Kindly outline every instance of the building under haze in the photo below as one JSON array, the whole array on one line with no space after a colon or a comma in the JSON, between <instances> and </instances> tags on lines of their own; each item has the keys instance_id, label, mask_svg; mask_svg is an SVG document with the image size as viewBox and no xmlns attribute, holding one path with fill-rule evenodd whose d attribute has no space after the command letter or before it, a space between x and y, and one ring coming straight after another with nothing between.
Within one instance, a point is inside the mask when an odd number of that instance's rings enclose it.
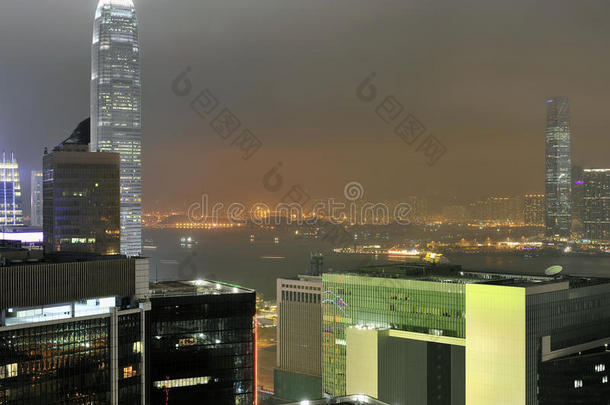
<instances>
[{"instance_id":1,"label":"building under haze","mask_svg":"<svg viewBox=\"0 0 610 405\"><path fill-rule=\"evenodd\" d=\"M44 247L46 252L87 252L108 255L120 254L119 154L106 152L89 152L89 118L80 123L69 138L54 148L53 152L43 155L43 219Z\"/></svg>"},{"instance_id":2,"label":"building under haze","mask_svg":"<svg viewBox=\"0 0 610 405\"><path fill-rule=\"evenodd\" d=\"M547 237L556 240L566 240L570 239L571 218L571 135L569 105L567 97L556 97L546 101L547 109L546 140L545 155L545 178L546 212L545 221Z\"/></svg>"},{"instance_id":3,"label":"building under haze","mask_svg":"<svg viewBox=\"0 0 610 405\"><path fill-rule=\"evenodd\" d=\"M572 166L572 175L571 179L572 183L571 197L572 195L571 211L572 227L571 232L574 237L579 239L582 235L584 220L584 172L582 167L578 166Z\"/></svg>"},{"instance_id":4,"label":"building under haze","mask_svg":"<svg viewBox=\"0 0 610 405\"><path fill-rule=\"evenodd\" d=\"M19 171L19 167L13 152L9 154L3 151L0 163L0 226L23 226L23 215L21 203L21 191Z\"/></svg>"},{"instance_id":5,"label":"building under haze","mask_svg":"<svg viewBox=\"0 0 610 405\"><path fill-rule=\"evenodd\" d=\"M0 403L8 405L35 404L145 404L145 380L146 358L144 345L145 321L149 306L146 300L149 269L148 259L128 259L124 257L101 257L93 255L70 255L60 254L43 256L41 251L0 247L0 364Z\"/></svg>"},{"instance_id":6,"label":"building under haze","mask_svg":"<svg viewBox=\"0 0 610 405\"><path fill-rule=\"evenodd\" d=\"M277 306L278 315L277 338L277 367L274 371L274 391L275 397L285 400L294 401L322 397L321 366L321 309L322 277L305 275L293 279L285 278L277 279Z\"/></svg>"},{"instance_id":7,"label":"building under haze","mask_svg":"<svg viewBox=\"0 0 610 405\"><path fill-rule=\"evenodd\" d=\"M584 236L586 239L598 241L610 240L610 169L584 169L583 177L584 185L584 194L583 198L584 204L584 213L583 217L584 227Z\"/></svg>"},{"instance_id":8,"label":"building under haze","mask_svg":"<svg viewBox=\"0 0 610 405\"><path fill-rule=\"evenodd\" d=\"M347 272L323 274L322 313L323 338L322 342L323 392L329 396L363 393L394 405L422 405L457 404L480 405L499 404L524 405L568 403L594 404L600 398L610 399L610 386L605 368L610 359L606 346L610 341L610 279L554 275L534 276L464 271L460 266L415 264L366 267ZM552 378L561 373L572 376L573 380Z\"/></svg>"},{"instance_id":9,"label":"building under haze","mask_svg":"<svg viewBox=\"0 0 610 405\"><path fill-rule=\"evenodd\" d=\"M256 304L256 293L252 290L224 283L202 280L190 281L167 281L150 284L151 296L150 335L147 340L151 366L147 376L152 405L201 404L228 405L254 405L256 396L255 324Z\"/></svg>"},{"instance_id":10,"label":"building under haze","mask_svg":"<svg viewBox=\"0 0 610 405\"><path fill-rule=\"evenodd\" d=\"M544 226L545 222L545 198L544 194L526 194L523 199L524 203L524 224L527 226Z\"/></svg>"},{"instance_id":11,"label":"building under haze","mask_svg":"<svg viewBox=\"0 0 610 405\"><path fill-rule=\"evenodd\" d=\"M91 151L104 151L121 153L121 188L120 193L121 215L121 252L128 256L138 256L141 252L141 219L142 215L141 156L142 143L140 61L138 34L138 24L132 0L100 0L95 13L92 48L91 97Z\"/></svg>"},{"instance_id":12,"label":"building under haze","mask_svg":"<svg viewBox=\"0 0 610 405\"><path fill-rule=\"evenodd\" d=\"M30 222L31 226L42 227L43 222L42 217L43 204L42 175L42 171L38 170L31 171L30 196L30 206L31 210L30 217L31 218Z\"/></svg>"}]
</instances>

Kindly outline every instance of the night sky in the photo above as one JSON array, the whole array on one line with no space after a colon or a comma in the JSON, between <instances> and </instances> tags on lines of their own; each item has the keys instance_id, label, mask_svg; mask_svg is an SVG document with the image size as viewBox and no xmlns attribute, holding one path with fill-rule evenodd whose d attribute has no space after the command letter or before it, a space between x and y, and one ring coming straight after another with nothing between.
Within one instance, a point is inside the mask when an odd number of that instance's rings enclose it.
<instances>
[{"instance_id":1,"label":"night sky","mask_svg":"<svg viewBox=\"0 0 610 405\"><path fill-rule=\"evenodd\" d=\"M184 208L205 192L215 201L276 201L292 184L301 184L314 198L341 196L346 182L359 181L366 190L365 198L372 201L399 200L407 195L439 193L472 200L489 193L512 194L543 191L545 98L562 95L571 101L573 162L588 167L610 167L608 132L610 125L610 3L606 0L545 0L537 1L441 0L392 1L370 0L135 0L140 26L143 97L143 183L145 208ZM96 0L0 0L0 148L15 151L22 167L24 198L29 200L29 170L41 167L43 149L60 143L89 112L90 60L93 16ZM189 108L189 97L177 97L171 90L171 81L188 65L195 92L206 88L263 142L263 146L249 161L241 160L239 151L210 128L210 119L202 119ZM429 168L422 153L402 141L374 112L376 102L367 105L356 97L356 86L373 71L379 100L391 94L448 148L437 164ZM280 160L286 187L275 193L263 189L263 174Z\"/></svg>"}]
</instances>

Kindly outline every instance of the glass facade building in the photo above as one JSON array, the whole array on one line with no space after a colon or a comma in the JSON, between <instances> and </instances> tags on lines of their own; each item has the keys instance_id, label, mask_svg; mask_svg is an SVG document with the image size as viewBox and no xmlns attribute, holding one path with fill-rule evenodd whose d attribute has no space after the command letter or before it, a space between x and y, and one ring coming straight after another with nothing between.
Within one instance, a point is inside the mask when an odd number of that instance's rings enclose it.
<instances>
[{"instance_id":1,"label":"glass facade building","mask_svg":"<svg viewBox=\"0 0 610 405\"><path fill-rule=\"evenodd\" d=\"M222 283L199 280L193 281L160 282L151 284L151 308L149 341L150 361L148 384L151 388L151 405L208 403L218 405L254 405L256 396L255 329L256 295L254 291Z\"/></svg>"},{"instance_id":2,"label":"glass facade building","mask_svg":"<svg viewBox=\"0 0 610 405\"><path fill-rule=\"evenodd\" d=\"M583 178L584 187L583 208L584 237L589 240L602 241L606 241L610 240L610 169L584 169Z\"/></svg>"},{"instance_id":3,"label":"glass facade building","mask_svg":"<svg viewBox=\"0 0 610 405\"><path fill-rule=\"evenodd\" d=\"M21 203L21 190L19 172L19 167L13 152L9 154L3 151L0 163L0 226L23 226L23 215Z\"/></svg>"},{"instance_id":4,"label":"glass facade building","mask_svg":"<svg viewBox=\"0 0 610 405\"><path fill-rule=\"evenodd\" d=\"M142 144L141 121L141 93L138 24L132 0L100 0L95 13L92 48L91 99L91 151L104 151L120 153L121 159L120 169L121 239L121 253L131 257L141 254L141 202L142 198L141 177L141 152Z\"/></svg>"},{"instance_id":5,"label":"glass facade building","mask_svg":"<svg viewBox=\"0 0 610 405\"><path fill-rule=\"evenodd\" d=\"M400 264L362 268L340 273L323 274L322 315L323 391L329 396L363 393L392 404L451 404L486 405L492 403L532 405L548 403L548 377L560 368L571 375L587 374L585 361L561 361L610 344L610 285L610 279L568 276L533 276L465 271L459 266L415 264ZM554 382L571 394L573 403L585 403L591 389L573 390L573 381ZM601 384L605 375L600 371L592 378L583 378L583 386Z\"/></svg>"},{"instance_id":6,"label":"glass facade building","mask_svg":"<svg viewBox=\"0 0 610 405\"><path fill-rule=\"evenodd\" d=\"M147 259L104 258L99 256L49 255L37 263L8 265L0 268L0 340L0 403L8 405L27 404L37 405L50 404L145 404L145 377L146 349L143 344L146 314L149 308L146 298L149 268ZM25 253L21 250L1 249L0 253L5 257L19 258Z\"/></svg>"},{"instance_id":7,"label":"glass facade building","mask_svg":"<svg viewBox=\"0 0 610 405\"><path fill-rule=\"evenodd\" d=\"M546 100L547 110L545 160L545 179L546 211L545 223L547 237L556 240L566 240L570 239L571 221L571 177L572 173L571 160L571 132L569 106L568 99L564 97L559 97Z\"/></svg>"},{"instance_id":8,"label":"glass facade building","mask_svg":"<svg viewBox=\"0 0 610 405\"><path fill-rule=\"evenodd\" d=\"M48 252L88 252L109 255L120 254L119 155L115 153L80 151L65 151L57 149L43 157L43 213L44 249Z\"/></svg>"},{"instance_id":9,"label":"glass facade building","mask_svg":"<svg viewBox=\"0 0 610 405\"><path fill-rule=\"evenodd\" d=\"M451 271L447 272L446 277L447 282L442 282L443 278L424 280L384 277L376 277L374 271L369 274L342 274L324 273L323 278L322 307L323 321L322 331L323 375L323 391L332 395L354 394L346 391L347 329L351 326L362 326L381 328L387 328L424 334L465 338L465 282L469 279L452 276ZM398 268L386 268L385 272L400 274L402 270ZM415 266L412 270L416 272L425 267Z\"/></svg>"},{"instance_id":10,"label":"glass facade building","mask_svg":"<svg viewBox=\"0 0 610 405\"><path fill-rule=\"evenodd\" d=\"M109 333L110 327L108 318L96 318L84 320L55 323L30 327L25 327L0 331L0 403L8 405L27 404L33 405L75 403L110 404L110 348Z\"/></svg>"}]
</instances>

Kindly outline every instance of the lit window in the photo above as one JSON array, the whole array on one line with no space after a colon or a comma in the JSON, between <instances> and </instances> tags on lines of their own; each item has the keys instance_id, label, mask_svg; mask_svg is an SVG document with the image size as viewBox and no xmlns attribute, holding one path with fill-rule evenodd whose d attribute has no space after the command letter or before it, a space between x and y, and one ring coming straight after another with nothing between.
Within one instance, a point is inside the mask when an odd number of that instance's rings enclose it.
<instances>
[{"instance_id":1,"label":"lit window","mask_svg":"<svg viewBox=\"0 0 610 405\"><path fill-rule=\"evenodd\" d=\"M605 371L605 364L597 364L595 367L595 371L597 372L601 372Z\"/></svg>"},{"instance_id":2,"label":"lit window","mask_svg":"<svg viewBox=\"0 0 610 405\"><path fill-rule=\"evenodd\" d=\"M0 379L15 377L18 375L17 367L17 363L12 363L2 366L0 366Z\"/></svg>"},{"instance_id":3,"label":"lit window","mask_svg":"<svg viewBox=\"0 0 610 405\"><path fill-rule=\"evenodd\" d=\"M608 384L608 376L603 376L602 379L602 383L606 384L607 382Z\"/></svg>"},{"instance_id":4,"label":"lit window","mask_svg":"<svg viewBox=\"0 0 610 405\"><path fill-rule=\"evenodd\" d=\"M137 374L136 370L134 370L132 366L128 366L123 368L123 379L129 378L134 376Z\"/></svg>"},{"instance_id":5,"label":"lit window","mask_svg":"<svg viewBox=\"0 0 610 405\"><path fill-rule=\"evenodd\" d=\"M579 388L583 387L583 381L581 380L574 380L574 388Z\"/></svg>"},{"instance_id":6,"label":"lit window","mask_svg":"<svg viewBox=\"0 0 610 405\"><path fill-rule=\"evenodd\" d=\"M178 379L157 381L153 382L154 388L161 389L165 389L183 387L199 385L206 384L210 381L211 377L206 376L204 377L195 377Z\"/></svg>"},{"instance_id":7,"label":"lit window","mask_svg":"<svg viewBox=\"0 0 610 405\"><path fill-rule=\"evenodd\" d=\"M140 341L138 341L133 343L133 352L136 353L141 353L142 349L142 345Z\"/></svg>"}]
</instances>

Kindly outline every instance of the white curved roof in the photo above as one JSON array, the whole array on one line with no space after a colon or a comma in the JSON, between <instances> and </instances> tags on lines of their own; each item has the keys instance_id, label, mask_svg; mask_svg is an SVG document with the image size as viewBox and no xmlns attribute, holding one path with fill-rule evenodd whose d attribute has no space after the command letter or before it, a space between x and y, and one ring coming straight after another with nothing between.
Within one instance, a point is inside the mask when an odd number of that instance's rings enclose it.
<instances>
[{"instance_id":1,"label":"white curved roof","mask_svg":"<svg viewBox=\"0 0 610 405\"><path fill-rule=\"evenodd\" d=\"M101 7L106 5L126 7L134 7L133 1L131 0L99 0L97 7L98 9Z\"/></svg>"}]
</instances>

